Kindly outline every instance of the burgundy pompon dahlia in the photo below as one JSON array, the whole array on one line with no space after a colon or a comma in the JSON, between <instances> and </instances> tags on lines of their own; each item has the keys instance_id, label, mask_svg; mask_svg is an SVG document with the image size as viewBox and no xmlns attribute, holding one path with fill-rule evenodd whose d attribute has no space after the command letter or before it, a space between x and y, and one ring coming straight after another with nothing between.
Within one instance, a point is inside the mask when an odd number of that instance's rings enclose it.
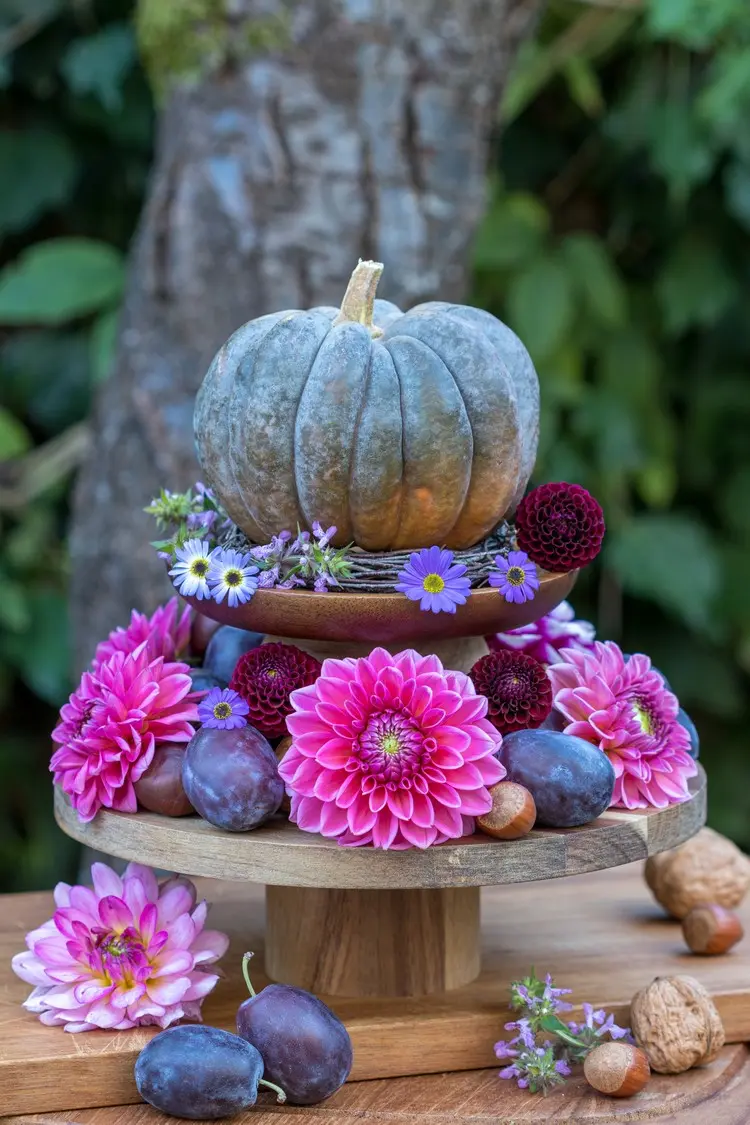
<instances>
[{"instance_id":1,"label":"burgundy pompon dahlia","mask_svg":"<svg viewBox=\"0 0 750 1125\"><path fill-rule=\"evenodd\" d=\"M228 686L240 695L248 705L247 722L259 732L269 738L286 735L286 719L292 710L290 695L292 691L312 684L320 674L321 665L318 660L294 646L276 642L262 645L246 653L238 660Z\"/></svg>"},{"instance_id":2,"label":"burgundy pompon dahlia","mask_svg":"<svg viewBox=\"0 0 750 1125\"><path fill-rule=\"evenodd\" d=\"M601 506L588 491L579 485L562 482L539 485L521 501L516 513L516 535L519 548L527 553L531 560L547 571L559 573L582 567L591 562L600 551L605 531L605 525Z\"/></svg>"},{"instance_id":3,"label":"burgundy pompon dahlia","mask_svg":"<svg viewBox=\"0 0 750 1125\"><path fill-rule=\"evenodd\" d=\"M498 650L480 658L471 669L469 675L478 693L488 699L488 718L499 732L506 734L523 729L538 727L548 716L552 708L552 686L543 665L531 656L508 650Z\"/></svg>"}]
</instances>

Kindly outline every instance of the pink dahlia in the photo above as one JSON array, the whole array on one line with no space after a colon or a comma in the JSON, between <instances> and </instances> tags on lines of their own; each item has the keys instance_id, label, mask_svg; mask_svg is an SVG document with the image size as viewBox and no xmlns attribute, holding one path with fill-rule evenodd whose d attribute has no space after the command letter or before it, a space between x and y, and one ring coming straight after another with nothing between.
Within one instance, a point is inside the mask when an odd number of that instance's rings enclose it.
<instances>
[{"instance_id":1,"label":"pink dahlia","mask_svg":"<svg viewBox=\"0 0 750 1125\"><path fill-rule=\"evenodd\" d=\"M79 687L61 711L61 719L51 736L58 745L49 765L55 780L69 796L82 821L91 821L101 806L134 813L137 808L134 784L150 765L157 742L187 742L194 734L193 724L199 720L188 667L182 663L166 662L162 656L151 659L148 642L144 642L131 653L117 652L91 673L85 673Z\"/></svg>"},{"instance_id":2,"label":"pink dahlia","mask_svg":"<svg viewBox=\"0 0 750 1125\"><path fill-rule=\"evenodd\" d=\"M94 661L95 665L104 663L116 652L130 653L147 641L151 659L162 656L167 660L179 659L187 653L191 629L191 610L187 606L180 614L178 597L174 597L165 605L157 608L150 618L133 610L128 628L119 627L109 634L108 638L97 646Z\"/></svg>"},{"instance_id":3,"label":"pink dahlia","mask_svg":"<svg viewBox=\"0 0 750 1125\"><path fill-rule=\"evenodd\" d=\"M615 642L597 642L591 654L565 648L561 654L565 662L551 665L547 670L553 686L555 708L569 721L564 733L577 736L595 744L607 754L614 768L616 777L612 804L632 809L653 806L660 808L689 799L688 779L696 774L698 768L690 755L690 736L677 719L679 704L675 695L665 687L663 677L652 668L650 659L642 653L625 658Z\"/></svg>"},{"instance_id":4,"label":"pink dahlia","mask_svg":"<svg viewBox=\"0 0 750 1125\"><path fill-rule=\"evenodd\" d=\"M164 1029L179 1019L201 1020L201 1003L220 978L215 974L205 968L222 957L229 945L225 934L204 929L208 908L205 901L196 906L195 886L183 877L173 877L159 886L153 871L141 865L129 864L122 878L102 863L92 865L93 888L59 883L53 892L56 908L53 918L26 936L27 950L12 958L13 972L35 988L22 1005L48 1026L61 1026L70 1033L100 1029L123 1030L142 1025L156 1025Z\"/></svg>"},{"instance_id":5,"label":"pink dahlia","mask_svg":"<svg viewBox=\"0 0 750 1125\"><path fill-rule=\"evenodd\" d=\"M494 651L509 650L522 652L543 664L559 662L561 651L566 648L582 651L593 651L595 632L593 625L586 621L576 619L574 610L568 602L564 601L549 613L531 624L486 638L489 648Z\"/></svg>"},{"instance_id":6,"label":"pink dahlia","mask_svg":"<svg viewBox=\"0 0 750 1125\"><path fill-rule=\"evenodd\" d=\"M363 659L326 660L315 683L293 691L287 726L293 740L278 769L291 795L291 818L301 829L337 839L342 844L404 849L413 846L422 848L473 832L473 817L489 810L492 803L487 787L504 778L506 771L494 756L502 740L487 718L487 700L478 695L470 679L462 673L446 671L436 656L422 656L410 649L394 656L379 647Z\"/></svg>"}]
</instances>

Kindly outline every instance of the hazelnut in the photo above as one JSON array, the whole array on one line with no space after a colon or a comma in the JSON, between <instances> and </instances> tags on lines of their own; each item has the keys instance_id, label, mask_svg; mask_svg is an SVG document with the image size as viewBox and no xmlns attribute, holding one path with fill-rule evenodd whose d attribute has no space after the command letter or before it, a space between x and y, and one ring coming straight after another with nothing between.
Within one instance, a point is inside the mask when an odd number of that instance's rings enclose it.
<instances>
[{"instance_id":1,"label":"hazelnut","mask_svg":"<svg viewBox=\"0 0 750 1125\"><path fill-rule=\"evenodd\" d=\"M598 1092L614 1097L630 1097L643 1089L650 1078L650 1066L645 1052L634 1045L619 1041L603 1042L586 1056L584 1063L584 1075L589 1084Z\"/></svg>"},{"instance_id":2,"label":"hazelnut","mask_svg":"<svg viewBox=\"0 0 750 1125\"><path fill-rule=\"evenodd\" d=\"M743 899L750 885L750 860L735 844L709 828L704 828L689 841L675 849L653 856L647 860L645 867L645 879L656 900L671 914L678 919L684 918L694 906L705 903L713 903L728 908L736 907Z\"/></svg>"},{"instance_id":3,"label":"hazelnut","mask_svg":"<svg viewBox=\"0 0 750 1125\"><path fill-rule=\"evenodd\" d=\"M744 929L738 916L733 912L719 905L711 903L694 906L683 920L682 927L684 938L691 951L697 954L716 955L725 953L740 941L744 935Z\"/></svg>"},{"instance_id":4,"label":"hazelnut","mask_svg":"<svg viewBox=\"0 0 750 1125\"><path fill-rule=\"evenodd\" d=\"M681 1073L695 1066L709 1063L717 1056L725 1041L724 1029L719 1015L708 992L696 979L687 976L658 977L649 985L636 994L631 1004L631 1026L636 1042L646 1053L652 1069L660 1073L674 1074Z\"/></svg>"},{"instance_id":5,"label":"hazelnut","mask_svg":"<svg viewBox=\"0 0 750 1125\"><path fill-rule=\"evenodd\" d=\"M524 786L512 781L502 781L490 787L489 792L492 799L492 809L477 818L476 824L485 833L497 839L510 840L521 838L530 832L536 820L536 808L533 796Z\"/></svg>"}]
</instances>

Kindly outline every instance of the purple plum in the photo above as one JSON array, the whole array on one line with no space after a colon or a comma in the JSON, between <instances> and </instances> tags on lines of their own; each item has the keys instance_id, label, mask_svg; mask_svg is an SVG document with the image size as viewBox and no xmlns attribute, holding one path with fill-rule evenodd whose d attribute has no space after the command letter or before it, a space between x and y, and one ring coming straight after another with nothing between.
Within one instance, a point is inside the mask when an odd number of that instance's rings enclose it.
<instances>
[{"instance_id":1,"label":"purple plum","mask_svg":"<svg viewBox=\"0 0 750 1125\"><path fill-rule=\"evenodd\" d=\"M505 736L497 756L508 770L508 779L524 786L531 792L537 807L537 825L555 828L567 828L587 824L602 814L610 804L615 782L614 769L608 758L599 748L580 738L552 730L520 730Z\"/></svg>"},{"instance_id":2,"label":"purple plum","mask_svg":"<svg viewBox=\"0 0 750 1125\"><path fill-rule=\"evenodd\" d=\"M244 832L259 826L279 809L285 792L284 785L279 775L276 756L266 738L249 725L238 729L221 729L204 726L191 739L185 750L182 772L182 782L189 801L200 816L215 826L231 832Z\"/></svg>"},{"instance_id":3,"label":"purple plum","mask_svg":"<svg viewBox=\"0 0 750 1125\"><path fill-rule=\"evenodd\" d=\"M209 641L206 650L203 663L204 670L214 676L224 688L228 685L237 662L244 653L260 646L264 638L263 634L248 631L230 626L221 626L213 635Z\"/></svg>"}]
</instances>

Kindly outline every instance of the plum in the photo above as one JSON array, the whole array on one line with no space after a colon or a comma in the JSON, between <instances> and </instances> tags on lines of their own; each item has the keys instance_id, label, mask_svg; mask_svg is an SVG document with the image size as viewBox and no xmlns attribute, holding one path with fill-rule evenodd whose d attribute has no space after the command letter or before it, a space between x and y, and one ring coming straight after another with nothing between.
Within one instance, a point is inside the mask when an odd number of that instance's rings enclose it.
<instances>
[{"instance_id":1,"label":"plum","mask_svg":"<svg viewBox=\"0 0 750 1125\"><path fill-rule=\"evenodd\" d=\"M259 1084L275 1090L279 1103L286 1100L283 1090L263 1078L264 1062L259 1052L247 1041L229 1032L203 1025L184 1025L168 1029L155 1036L138 1055L135 1066L135 1081L140 1096L154 1108L172 1116L198 1120L213 1120L236 1114L255 1105Z\"/></svg>"},{"instance_id":2,"label":"plum","mask_svg":"<svg viewBox=\"0 0 750 1125\"><path fill-rule=\"evenodd\" d=\"M553 707L549 714L539 726L537 729L544 730L550 730L562 732L569 722L567 718Z\"/></svg>"},{"instance_id":3,"label":"plum","mask_svg":"<svg viewBox=\"0 0 750 1125\"><path fill-rule=\"evenodd\" d=\"M221 627L219 622L212 620L200 612L193 612L190 640L190 651L193 657L202 657L213 634Z\"/></svg>"},{"instance_id":4,"label":"plum","mask_svg":"<svg viewBox=\"0 0 750 1125\"><path fill-rule=\"evenodd\" d=\"M237 662L244 653L258 647L264 639L264 634L252 632L230 626L222 626L213 634L206 649L203 665L205 671L216 677L224 688L228 685Z\"/></svg>"},{"instance_id":5,"label":"plum","mask_svg":"<svg viewBox=\"0 0 750 1125\"><path fill-rule=\"evenodd\" d=\"M264 736L249 725L238 729L220 729L203 726L187 744L183 760L182 781L187 796L196 811L207 821L217 827L234 832L243 832L259 826L279 809L286 789L278 773L278 764L272 748Z\"/></svg>"},{"instance_id":6,"label":"plum","mask_svg":"<svg viewBox=\"0 0 750 1125\"><path fill-rule=\"evenodd\" d=\"M214 675L201 666L195 668L191 668L189 673L192 681L192 690L205 692L217 687L222 688L227 686Z\"/></svg>"},{"instance_id":7,"label":"plum","mask_svg":"<svg viewBox=\"0 0 750 1125\"><path fill-rule=\"evenodd\" d=\"M247 967L251 954L246 954L243 960L243 972L251 996L240 1005L237 1016L237 1033L258 1049L263 1059L268 1078L283 1088L290 1104L312 1105L329 1097L344 1084L351 1070L353 1055L350 1037L344 1025L326 1005L311 993L296 987L273 983L256 993L251 983Z\"/></svg>"},{"instance_id":8,"label":"plum","mask_svg":"<svg viewBox=\"0 0 750 1125\"><path fill-rule=\"evenodd\" d=\"M700 745L700 741L697 729L693 721L684 709L680 707L677 714L677 721L683 726L690 736L690 744L689 754L695 759L699 759Z\"/></svg>"},{"instance_id":9,"label":"plum","mask_svg":"<svg viewBox=\"0 0 750 1125\"><path fill-rule=\"evenodd\" d=\"M172 817L177 817L192 814L194 810L185 792L182 781L182 772L185 749L182 744L165 742L157 744L151 764L134 786L139 805L150 811Z\"/></svg>"},{"instance_id":10,"label":"plum","mask_svg":"<svg viewBox=\"0 0 750 1125\"><path fill-rule=\"evenodd\" d=\"M518 731L505 736L497 756L508 770L508 779L523 785L531 792L537 807L537 825L559 828L580 826L595 819L610 805L615 781L614 769L606 755L599 749L583 739L556 731L539 729Z\"/></svg>"}]
</instances>

